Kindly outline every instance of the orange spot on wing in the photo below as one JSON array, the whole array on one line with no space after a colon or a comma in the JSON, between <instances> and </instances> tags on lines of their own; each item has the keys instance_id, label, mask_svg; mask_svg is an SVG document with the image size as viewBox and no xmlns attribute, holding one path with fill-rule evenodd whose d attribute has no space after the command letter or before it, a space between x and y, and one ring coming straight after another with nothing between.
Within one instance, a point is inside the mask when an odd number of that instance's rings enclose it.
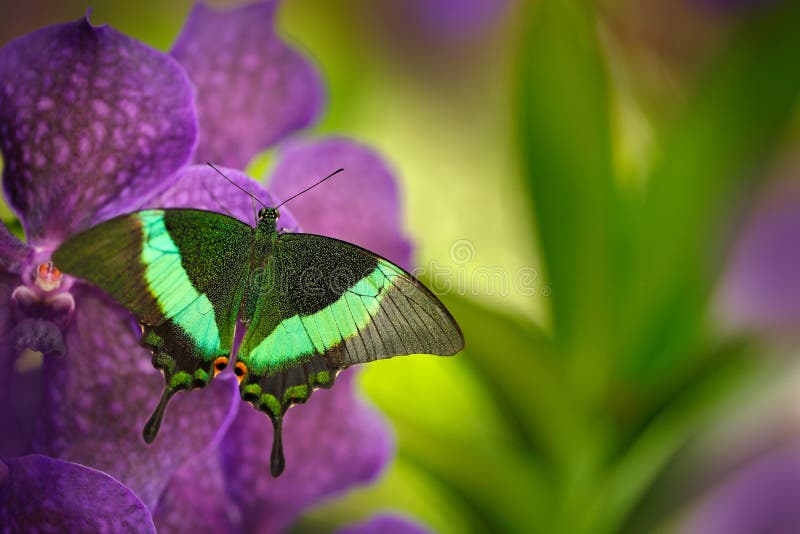
<instances>
[{"instance_id":1,"label":"orange spot on wing","mask_svg":"<svg viewBox=\"0 0 800 534\"><path fill-rule=\"evenodd\" d=\"M234 373L237 377L238 382L241 384L247 373L247 367L243 362L239 361L235 364Z\"/></svg>"},{"instance_id":2,"label":"orange spot on wing","mask_svg":"<svg viewBox=\"0 0 800 534\"><path fill-rule=\"evenodd\" d=\"M224 370L228 363L229 359L225 356L221 356L216 358L213 365L213 376L215 377Z\"/></svg>"}]
</instances>

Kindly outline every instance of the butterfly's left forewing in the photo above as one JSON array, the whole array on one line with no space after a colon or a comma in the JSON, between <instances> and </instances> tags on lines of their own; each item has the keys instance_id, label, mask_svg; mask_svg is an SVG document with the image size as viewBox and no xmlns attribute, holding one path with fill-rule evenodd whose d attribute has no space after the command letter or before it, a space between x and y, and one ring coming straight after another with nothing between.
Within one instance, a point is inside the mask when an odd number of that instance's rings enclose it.
<instances>
[{"instance_id":1,"label":"butterfly's left forewing","mask_svg":"<svg viewBox=\"0 0 800 534\"><path fill-rule=\"evenodd\" d=\"M305 402L316 387L332 387L337 371L352 365L394 356L420 353L450 355L462 350L464 342L459 327L441 302L419 282L402 269L369 251L343 241L311 234L283 234L276 238L272 254L264 269L259 292L249 298L256 299L251 308L252 317L238 354L242 378L240 388L242 397L270 416L275 427L275 440L272 457L272 472L276 477L283 468L280 434L282 417L292 404Z\"/></svg>"},{"instance_id":2,"label":"butterfly's left forewing","mask_svg":"<svg viewBox=\"0 0 800 534\"><path fill-rule=\"evenodd\" d=\"M165 373L166 387L160 403L144 431L145 440L151 441L155 438L166 403L173 393L182 389L205 386L227 362L232 348L235 324L243 296L252 246L253 229L245 223L218 213L189 209L144 210L116 217L72 237L55 252L53 257L57 267L70 274L91 281L132 312L143 326L142 344L153 350L153 364Z\"/></svg>"}]
</instances>

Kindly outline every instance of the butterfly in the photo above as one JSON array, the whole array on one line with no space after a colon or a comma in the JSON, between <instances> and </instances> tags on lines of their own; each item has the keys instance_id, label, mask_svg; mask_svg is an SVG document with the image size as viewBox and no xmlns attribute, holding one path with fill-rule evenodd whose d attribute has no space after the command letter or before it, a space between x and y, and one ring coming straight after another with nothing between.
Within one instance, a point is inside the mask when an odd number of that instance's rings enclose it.
<instances>
[{"instance_id":1,"label":"butterfly","mask_svg":"<svg viewBox=\"0 0 800 534\"><path fill-rule=\"evenodd\" d=\"M459 326L440 300L411 274L373 252L344 241L315 234L278 232L279 209L265 206L259 210L255 228L226 214L196 209L150 209L117 216L71 237L53 253L53 262L64 272L95 284L132 313L142 326L141 344L152 351L152 365L163 372L165 385L160 401L142 432L147 444L156 438L168 401L179 391L205 387L234 360L232 352L238 322L246 327L233 366L242 399L270 417L274 431L270 466L271 476L279 477L285 466L282 439L282 419L290 406L306 402L316 388L332 388L338 372L350 366L400 355L418 354L452 355L464 349L464 339Z\"/></svg>"}]
</instances>

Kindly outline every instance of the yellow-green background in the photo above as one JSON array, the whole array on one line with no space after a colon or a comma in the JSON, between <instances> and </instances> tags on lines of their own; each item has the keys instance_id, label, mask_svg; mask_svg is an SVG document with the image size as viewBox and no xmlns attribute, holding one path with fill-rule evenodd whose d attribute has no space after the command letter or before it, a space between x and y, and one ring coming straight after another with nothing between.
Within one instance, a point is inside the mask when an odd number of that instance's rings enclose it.
<instances>
[{"instance_id":1,"label":"yellow-green background","mask_svg":"<svg viewBox=\"0 0 800 534\"><path fill-rule=\"evenodd\" d=\"M387 30L395 21L369 15L376 2L368 0L286 0L278 13L279 33L314 59L327 83L328 105L320 123L308 133L349 135L378 148L397 173L403 193L407 228L415 243L417 264L447 266L469 279L477 268L496 268L511 275L523 268L536 270L536 294L480 292L446 299L465 328L468 350L454 359L415 356L371 364L360 377L364 392L390 419L397 435L398 455L379 481L314 509L301 520L298 530L327 528L365 518L380 509L406 512L441 532L494 531L598 532L672 530L699 492L692 475L669 475L692 444L764 387L765 368L751 339L713 332L710 307L737 225L755 186L795 135L790 116L796 104L798 41L781 34L798 13L714 11L688 1L510 2L497 18L475 33L451 40L391 39ZM112 2L92 1L92 22L107 23L164 51L171 47L192 2ZM79 16L86 6L76 1L0 3L0 41ZM451 259L451 246L462 239L474 246L475 257L462 266ZM673 321L655 317L672 292L678 296ZM635 266L636 254L654 250L653 265ZM642 348L665 346L663 358ZM263 174L263 159L250 168Z\"/></svg>"}]
</instances>

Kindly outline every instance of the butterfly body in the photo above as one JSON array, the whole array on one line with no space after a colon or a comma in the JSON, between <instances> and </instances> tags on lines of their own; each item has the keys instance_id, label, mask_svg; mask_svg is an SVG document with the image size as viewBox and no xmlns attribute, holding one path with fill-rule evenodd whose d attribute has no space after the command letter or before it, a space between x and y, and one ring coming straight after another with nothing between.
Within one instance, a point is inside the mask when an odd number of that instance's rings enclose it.
<instances>
[{"instance_id":1,"label":"butterfly body","mask_svg":"<svg viewBox=\"0 0 800 534\"><path fill-rule=\"evenodd\" d=\"M436 297L404 270L371 252L349 243L313 234L277 232L278 210L263 208L256 228L220 213L189 209L146 210L116 217L71 238L54 253L54 262L65 272L96 284L135 315L144 328L141 343L153 352L153 365L164 373L166 389L142 436L149 443L156 437L168 400L178 391L205 386L232 361L237 324L246 328L234 364L242 398L271 417L275 432L271 466L272 475L279 475L284 465L281 438L283 416L291 405L305 402L316 388L331 388L339 371L351 365L398 355L421 353L451 355L463 349L463 337L456 323Z\"/></svg>"}]
</instances>

